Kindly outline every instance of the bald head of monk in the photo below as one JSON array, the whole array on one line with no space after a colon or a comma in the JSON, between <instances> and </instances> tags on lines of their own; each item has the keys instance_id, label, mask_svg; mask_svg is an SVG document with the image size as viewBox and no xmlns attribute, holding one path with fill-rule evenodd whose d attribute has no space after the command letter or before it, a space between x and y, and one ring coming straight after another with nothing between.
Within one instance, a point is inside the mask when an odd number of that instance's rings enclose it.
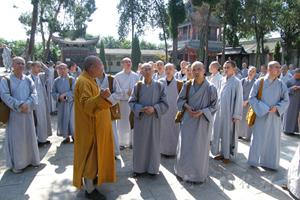
<instances>
[{"instance_id":1,"label":"bald head of monk","mask_svg":"<svg viewBox=\"0 0 300 200\"><path fill-rule=\"evenodd\" d=\"M89 56L85 59L84 70L93 78L100 77L103 72L103 64L101 60L97 57L92 55L90 56Z\"/></svg>"},{"instance_id":2,"label":"bald head of monk","mask_svg":"<svg viewBox=\"0 0 300 200\"><path fill-rule=\"evenodd\" d=\"M13 69L13 73L16 77L20 78L21 77L23 72L25 68L25 62L23 58L21 57L14 57L12 60L12 66L14 70Z\"/></svg>"},{"instance_id":3,"label":"bald head of monk","mask_svg":"<svg viewBox=\"0 0 300 200\"><path fill-rule=\"evenodd\" d=\"M297 68L294 72L293 74L296 80L299 80L300 78L300 68Z\"/></svg>"}]
</instances>

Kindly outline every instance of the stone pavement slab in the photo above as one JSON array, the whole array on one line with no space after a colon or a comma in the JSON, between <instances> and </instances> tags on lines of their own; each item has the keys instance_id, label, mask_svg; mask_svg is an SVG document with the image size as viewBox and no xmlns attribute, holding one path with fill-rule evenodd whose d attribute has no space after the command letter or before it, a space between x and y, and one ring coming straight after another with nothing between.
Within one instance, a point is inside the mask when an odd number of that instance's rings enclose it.
<instances>
[{"instance_id":1,"label":"stone pavement slab","mask_svg":"<svg viewBox=\"0 0 300 200\"><path fill-rule=\"evenodd\" d=\"M116 160L116 183L103 183L97 189L102 193L106 195L108 200L116 199L123 200L133 199L164 200L181 199L218 200L237 199L235 200L272 199L286 200L291 198L287 192L281 189L280 185L285 182L284 179L286 171L299 143L299 137L282 134L280 167L277 171L259 167L255 169L247 164L250 143L240 140L239 143L237 158L228 164L210 158L209 176L206 182L199 184L195 184L183 181L174 174L174 157L168 158L162 157L159 175L152 177L146 174L143 174L136 178L132 178L133 169L132 164L132 150L127 148L121 151L122 160ZM50 200L81 200L86 199L84 195L84 190L80 191L72 185L73 169L73 143L62 144L63 138L56 136L56 130L57 116L51 116L53 135L48 139L53 143L39 149L40 153L41 163L38 167L27 167L21 174L15 174L9 169L5 167L4 146L5 132L5 128L0 128L0 200L5 200L16 199L21 200L25 199Z\"/></svg>"}]
</instances>

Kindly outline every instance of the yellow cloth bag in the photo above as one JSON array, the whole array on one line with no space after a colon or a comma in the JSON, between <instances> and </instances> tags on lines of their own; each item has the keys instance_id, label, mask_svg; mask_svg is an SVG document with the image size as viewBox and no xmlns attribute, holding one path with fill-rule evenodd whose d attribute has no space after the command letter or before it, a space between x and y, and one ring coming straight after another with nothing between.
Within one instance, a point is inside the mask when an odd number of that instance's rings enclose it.
<instances>
[{"instance_id":1,"label":"yellow cloth bag","mask_svg":"<svg viewBox=\"0 0 300 200\"><path fill-rule=\"evenodd\" d=\"M252 106L250 106L248 111L247 113L246 120L248 121L248 125L249 127L253 126L255 121L256 115L253 109L252 110ZM259 78L261 79L261 82L259 91L257 99L260 100L261 100L262 91L263 87L263 80L264 82L263 78Z\"/></svg>"}]
</instances>

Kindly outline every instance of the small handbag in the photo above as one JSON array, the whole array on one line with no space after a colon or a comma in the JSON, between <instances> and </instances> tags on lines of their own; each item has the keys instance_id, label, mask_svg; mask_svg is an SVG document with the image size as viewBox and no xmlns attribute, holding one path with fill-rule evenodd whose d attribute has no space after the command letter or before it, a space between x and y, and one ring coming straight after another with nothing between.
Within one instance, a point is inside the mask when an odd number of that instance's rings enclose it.
<instances>
[{"instance_id":1,"label":"small handbag","mask_svg":"<svg viewBox=\"0 0 300 200\"><path fill-rule=\"evenodd\" d=\"M115 106L110 107L111 115L111 121L118 120L116 119L121 119L121 117L120 104L118 103L114 105Z\"/></svg>"},{"instance_id":2,"label":"small handbag","mask_svg":"<svg viewBox=\"0 0 300 200\"><path fill-rule=\"evenodd\" d=\"M1 97L0 100L0 114L1 112L0 118L0 122L4 123L5 125L9 119L10 112L10 108L6 105L4 101L2 101ZM11 95L10 82L10 78L7 76L4 77L7 79L7 82L10 93Z\"/></svg>"},{"instance_id":3,"label":"small handbag","mask_svg":"<svg viewBox=\"0 0 300 200\"><path fill-rule=\"evenodd\" d=\"M111 121L112 121L116 120L121 119L121 113L119 101L118 103L111 107L110 106L111 117ZM109 88L110 92L113 93L113 83L114 77L110 76L112 75L106 75L108 76Z\"/></svg>"},{"instance_id":4,"label":"small handbag","mask_svg":"<svg viewBox=\"0 0 300 200\"><path fill-rule=\"evenodd\" d=\"M255 121L256 115L253 109L252 108L251 104L247 113L246 120L248 121L248 125L249 127L253 126ZM261 100L262 91L263 87L263 80L264 82L263 78L259 78L261 79L261 82L260 87L257 99L260 100Z\"/></svg>"},{"instance_id":5,"label":"small handbag","mask_svg":"<svg viewBox=\"0 0 300 200\"><path fill-rule=\"evenodd\" d=\"M175 117L175 123L181 123L181 118L183 117L185 110L183 111L178 111ZM186 95L187 100L186 103L188 103L189 99L189 92L192 82L192 80L190 80L187 86L187 90Z\"/></svg>"}]
</instances>

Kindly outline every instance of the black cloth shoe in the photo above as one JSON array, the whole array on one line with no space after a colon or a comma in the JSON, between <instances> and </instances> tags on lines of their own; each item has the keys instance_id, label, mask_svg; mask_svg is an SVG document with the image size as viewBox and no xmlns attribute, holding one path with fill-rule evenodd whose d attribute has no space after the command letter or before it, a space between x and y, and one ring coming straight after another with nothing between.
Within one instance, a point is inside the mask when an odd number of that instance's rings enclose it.
<instances>
[{"instance_id":1,"label":"black cloth shoe","mask_svg":"<svg viewBox=\"0 0 300 200\"><path fill-rule=\"evenodd\" d=\"M154 177L155 175L156 177L156 174L148 173L149 175Z\"/></svg>"},{"instance_id":2,"label":"black cloth shoe","mask_svg":"<svg viewBox=\"0 0 300 200\"><path fill-rule=\"evenodd\" d=\"M85 196L89 199L105 200L106 200L106 196L102 194L96 189L95 189L90 193L89 194L86 190L85 192Z\"/></svg>"},{"instance_id":3,"label":"black cloth shoe","mask_svg":"<svg viewBox=\"0 0 300 200\"><path fill-rule=\"evenodd\" d=\"M140 174L136 172L135 171L132 175L132 177L138 177Z\"/></svg>"}]
</instances>

